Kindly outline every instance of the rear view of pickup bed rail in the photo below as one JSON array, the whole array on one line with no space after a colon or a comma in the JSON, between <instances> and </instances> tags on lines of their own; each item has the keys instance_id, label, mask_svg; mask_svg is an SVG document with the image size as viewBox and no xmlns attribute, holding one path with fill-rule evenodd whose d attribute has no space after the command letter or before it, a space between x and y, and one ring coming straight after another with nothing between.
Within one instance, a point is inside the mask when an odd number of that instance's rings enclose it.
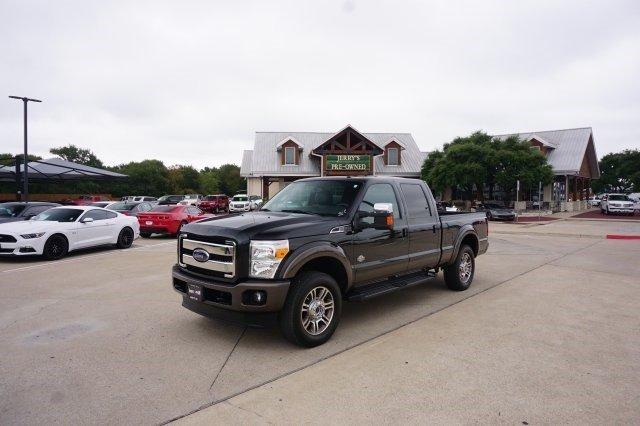
<instances>
[{"instance_id":1,"label":"rear view of pickup bed rail","mask_svg":"<svg viewBox=\"0 0 640 426\"><path fill-rule=\"evenodd\" d=\"M485 213L438 213L435 201L428 186L420 180L386 177L324 177L298 180L284 188L258 211L237 215L207 219L183 226L178 241L178 261L173 270L173 288L183 296L183 306L199 314L253 325L278 324L285 337L296 344L309 347L320 345L329 339L339 324L343 300L361 301L429 281L442 269L447 286L454 291L466 290L473 281L476 257L486 252L488 245L488 225Z\"/></svg>"}]
</instances>

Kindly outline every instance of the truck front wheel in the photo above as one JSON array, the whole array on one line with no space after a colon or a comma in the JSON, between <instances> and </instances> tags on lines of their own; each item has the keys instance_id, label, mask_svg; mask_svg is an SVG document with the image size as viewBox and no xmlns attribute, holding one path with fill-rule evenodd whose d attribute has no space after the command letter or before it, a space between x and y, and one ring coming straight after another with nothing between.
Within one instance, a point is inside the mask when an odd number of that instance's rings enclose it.
<instances>
[{"instance_id":1,"label":"truck front wheel","mask_svg":"<svg viewBox=\"0 0 640 426\"><path fill-rule=\"evenodd\" d=\"M280 329L286 339L300 346L309 347L314 347L322 344L329 340L337 327L340 318L342 298L340 289L335 280L328 274L312 271L306 271L297 276L290 288L285 305L279 316Z\"/></svg>"},{"instance_id":2,"label":"truck front wheel","mask_svg":"<svg viewBox=\"0 0 640 426\"><path fill-rule=\"evenodd\" d=\"M448 288L455 291L463 291L468 289L473 280L475 269L475 260L473 250L468 245L462 245L454 262L454 263L444 268L444 274L445 282Z\"/></svg>"}]
</instances>

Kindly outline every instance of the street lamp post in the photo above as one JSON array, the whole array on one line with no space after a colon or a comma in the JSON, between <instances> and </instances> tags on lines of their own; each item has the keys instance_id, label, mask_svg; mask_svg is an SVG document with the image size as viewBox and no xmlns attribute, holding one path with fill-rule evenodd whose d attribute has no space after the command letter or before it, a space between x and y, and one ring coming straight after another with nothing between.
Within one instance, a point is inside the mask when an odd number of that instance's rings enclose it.
<instances>
[{"instance_id":1,"label":"street lamp post","mask_svg":"<svg viewBox=\"0 0 640 426\"><path fill-rule=\"evenodd\" d=\"M28 202L28 143L27 116L27 106L28 102L42 102L41 100L24 97L13 96L9 96L9 98L21 100L23 101L24 129L24 156L23 187L23 193L24 201Z\"/></svg>"}]
</instances>

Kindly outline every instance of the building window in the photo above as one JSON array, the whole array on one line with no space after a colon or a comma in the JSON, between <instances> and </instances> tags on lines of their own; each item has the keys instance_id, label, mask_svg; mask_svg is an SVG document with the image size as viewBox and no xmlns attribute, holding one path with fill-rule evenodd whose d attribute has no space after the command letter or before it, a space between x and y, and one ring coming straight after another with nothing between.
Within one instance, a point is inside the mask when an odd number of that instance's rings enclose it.
<instances>
[{"instance_id":1,"label":"building window","mask_svg":"<svg viewBox=\"0 0 640 426\"><path fill-rule=\"evenodd\" d=\"M387 165L391 166L395 166L399 165L399 152L398 148L388 148L387 151Z\"/></svg>"},{"instance_id":2,"label":"building window","mask_svg":"<svg viewBox=\"0 0 640 426\"><path fill-rule=\"evenodd\" d=\"M295 165L295 148L293 147L285 147L285 165Z\"/></svg>"}]
</instances>

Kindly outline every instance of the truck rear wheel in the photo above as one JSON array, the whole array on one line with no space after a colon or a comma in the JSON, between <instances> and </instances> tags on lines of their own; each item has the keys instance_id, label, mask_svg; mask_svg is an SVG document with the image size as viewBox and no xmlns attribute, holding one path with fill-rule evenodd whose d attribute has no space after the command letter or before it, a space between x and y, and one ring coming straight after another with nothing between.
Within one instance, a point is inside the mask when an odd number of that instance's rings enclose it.
<instances>
[{"instance_id":1,"label":"truck rear wheel","mask_svg":"<svg viewBox=\"0 0 640 426\"><path fill-rule=\"evenodd\" d=\"M462 245L454 262L454 263L444 268L444 274L445 282L448 288L455 291L463 291L469 288L473 280L475 269L475 258L473 250L468 245Z\"/></svg>"},{"instance_id":2,"label":"truck rear wheel","mask_svg":"<svg viewBox=\"0 0 640 426\"><path fill-rule=\"evenodd\" d=\"M286 339L300 346L307 347L314 347L322 344L329 340L337 327L340 318L342 298L340 289L335 280L328 274L312 271L308 271L300 274L293 282L287 297L284 307L279 316L280 329Z\"/></svg>"}]
</instances>

